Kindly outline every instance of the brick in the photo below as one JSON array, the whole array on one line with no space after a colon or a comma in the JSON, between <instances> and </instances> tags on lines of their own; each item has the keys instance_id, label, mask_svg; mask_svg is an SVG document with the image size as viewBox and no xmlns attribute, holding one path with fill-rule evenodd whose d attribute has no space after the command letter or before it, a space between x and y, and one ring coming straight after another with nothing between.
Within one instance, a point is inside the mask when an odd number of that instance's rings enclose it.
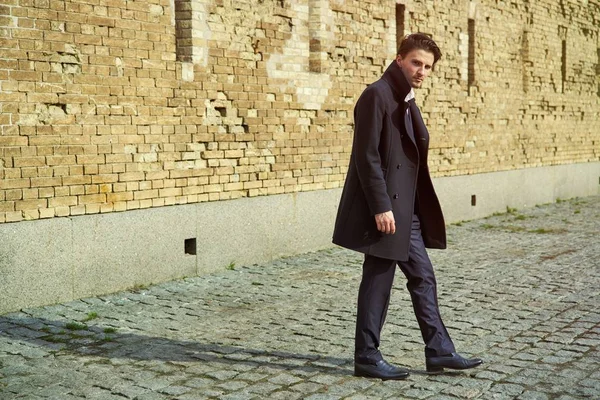
<instances>
[{"instance_id":1,"label":"brick","mask_svg":"<svg viewBox=\"0 0 600 400\"><path fill-rule=\"evenodd\" d=\"M111 183L118 182L119 180L119 175L117 174L102 174L100 175L95 175L91 177L91 182L95 184L107 183Z\"/></svg>"},{"instance_id":2,"label":"brick","mask_svg":"<svg viewBox=\"0 0 600 400\"><path fill-rule=\"evenodd\" d=\"M115 27L115 21L113 18L109 18L96 16L88 16L86 22L89 24L102 26Z\"/></svg>"},{"instance_id":3,"label":"brick","mask_svg":"<svg viewBox=\"0 0 600 400\"><path fill-rule=\"evenodd\" d=\"M28 141L27 137L19 136L0 136L0 145L3 146L27 146L28 142Z\"/></svg>"},{"instance_id":4,"label":"brick","mask_svg":"<svg viewBox=\"0 0 600 400\"><path fill-rule=\"evenodd\" d=\"M182 189L180 188L165 188L163 189L159 189L159 196L162 197L171 197L178 196L182 195Z\"/></svg>"},{"instance_id":5,"label":"brick","mask_svg":"<svg viewBox=\"0 0 600 400\"><path fill-rule=\"evenodd\" d=\"M4 201L0 202L0 213L10 212L11 211L15 211L15 202L13 201Z\"/></svg>"},{"instance_id":6,"label":"brick","mask_svg":"<svg viewBox=\"0 0 600 400\"><path fill-rule=\"evenodd\" d=\"M78 205L78 201L77 196L66 196L64 197L56 197L48 200L48 206L54 208Z\"/></svg>"},{"instance_id":7,"label":"brick","mask_svg":"<svg viewBox=\"0 0 600 400\"><path fill-rule=\"evenodd\" d=\"M48 200L44 199L35 199L31 200L26 200L16 201L15 204L15 210L19 211L26 210L30 210L42 208L47 206Z\"/></svg>"},{"instance_id":8,"label":"brick","mask_svg":"<svg viewBox=\"0 0 600 400\"><path fill-rule=\"evenodd\" d=\"M60 186L62 182L62 179L58 177L54 178L45 177L43 178L31 178L31 186L34 187L55 186Z\"/></svg>"},{"instance_id":9,"label":"brick","mask_svg":"<svg viewBox=\"0 0 600 400\"><path fill-rule=\"evenodd\" d=\"M14 159L14 167L27 167L44 166L45 164L45 157L17 157L15 158Z\"/></svg>"},{"instance_id":10,"label":"brick","mask_svg":"<svg viewBox=\"0 0 600 400\"><path fill-rule=\"evenodd\" d=\"M90 194L88 195L82 195L78 196L78 203L81 204L89 204L102 203L106 202L106 194Z\"/></svg>"},{"instance_id":11,"label":"brick","mask_svg":"<svg viewBox=\"0 0 600 400\"><path fill-rule=\"evenodd\" d=\"M31 186L31 183L30 179L2 179L4 180L0 180L0 189L8 189L27 188Z\"/></svg>"},{"instance_id":12,"label":"brick","mask_svg":"<svg viewBox=\"0 0 600 400\"><path fill-rule=\"evenodd\" d=\"M5 221L8 222L16 222L24 220L22 211L14 211L12 212L6 212L5 215Z\"/></svg>"},{"instance_id":13,"label":"brick","mask_svg":"<svg viewBox=\"0 0 600 400\"><path fill-rule=\"evenodd\" d=\"M74 156L47 156L46 159L45 163L49 166L61 165L62 166L67 165L71 165L76 164L76 157Z\"/></svg>"},{"instance_id":14,"label":"brick","mask_svg":"<svg viewBox=\"0 0 600 400\"><path fill-rule=\"evenodd\" d=\"M87 176L68 176L62 178L62 185L68 186L75 185L83 185L91 183L91 177Z\"/></svg>"},{"instance_id":15,"label":"brick","mask_svg":"<svg viewBox=\"0 0 600 400\"><path fill-rule=\"evenodd\" d=\"M140 181L144 180L144 173L142 172L127 172L119 174L119 182L123 182Z\"/></svg>"}]
</instances>

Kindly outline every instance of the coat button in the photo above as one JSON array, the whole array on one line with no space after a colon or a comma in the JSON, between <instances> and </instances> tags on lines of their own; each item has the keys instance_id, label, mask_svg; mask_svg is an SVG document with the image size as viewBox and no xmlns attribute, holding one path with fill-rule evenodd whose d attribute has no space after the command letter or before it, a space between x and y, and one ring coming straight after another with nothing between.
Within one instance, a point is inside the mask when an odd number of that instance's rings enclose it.
<instances>
[{"instance_id":1,"label":"coat button","mask_svg":"<svg viewBox=\"0 0 600 400\"><path fill-rule=\"evenodd\" d=\"M397 167L397 169L400 169L401 165L402 164L398 164Z\"/></svg>"},{"instance_id":2,"label":"coat button","mask_svg":"<svg viewBox=\"0 0 600 400\"><path fill-rule=\"evenodd\" d=\"M399 195L398 194L394 194L393 197L394 199L398 199L399 197Z\"/></svg>"}]
</instances>

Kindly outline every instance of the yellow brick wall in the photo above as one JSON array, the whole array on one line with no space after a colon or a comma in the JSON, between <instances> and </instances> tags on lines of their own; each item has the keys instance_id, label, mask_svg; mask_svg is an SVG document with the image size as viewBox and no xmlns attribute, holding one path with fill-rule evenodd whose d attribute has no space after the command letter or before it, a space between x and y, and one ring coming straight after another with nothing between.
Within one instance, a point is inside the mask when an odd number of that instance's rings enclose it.
<instances>
[{"instance_id":1,"label":"yellow brick wall","mask_svg":"<svg viewBox=\"0 0 600 400\"><path fill-rule=\"evenodd\" d=\"M366 85L378 78L396 52L396 2L367 0L174 0L4 0L0 6L0 223L98 213L341 187L346 172L352 136L352 106ZM432 136L430 168L437 177L600 160L600 2L590 1L429 1L404 0L405 31L431 33L445 53L429 83L416 94ZM468 19L475 20L473 83L469 84Z\"/></svg>"}]
</instances>

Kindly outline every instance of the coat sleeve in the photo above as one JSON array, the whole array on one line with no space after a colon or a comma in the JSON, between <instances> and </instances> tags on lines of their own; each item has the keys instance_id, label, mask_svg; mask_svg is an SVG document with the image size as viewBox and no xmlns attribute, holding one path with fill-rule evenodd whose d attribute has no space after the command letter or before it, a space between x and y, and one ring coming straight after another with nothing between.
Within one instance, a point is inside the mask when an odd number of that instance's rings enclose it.
<instances>
[{"instance_id":1,"label":"coat sleeve","mask_svg":"<svg viewBox=\"0 0 600 400\"><path fill-rule=\"evenodd\" d=\"M355 164L361 186L367 201L371 214L373 215L393 210L388 193L381 161L380 146L381 134L385 112L385 105L381 95L373 85L365 90L357 102L354 113L355 125L353 148Z\"/></svg>"}]
</instances>

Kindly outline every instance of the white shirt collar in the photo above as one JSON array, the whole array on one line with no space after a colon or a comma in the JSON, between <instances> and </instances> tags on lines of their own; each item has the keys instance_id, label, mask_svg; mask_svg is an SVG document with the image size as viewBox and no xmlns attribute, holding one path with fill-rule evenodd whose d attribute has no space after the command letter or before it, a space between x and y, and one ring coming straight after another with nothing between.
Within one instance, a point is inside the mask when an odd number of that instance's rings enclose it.
<instances>
[{"instance_id":1,"label":"white shirt collar","mask_svg":"<svg viewBox=\"0 0 600 400\"><path fill-rule=\"evenodd\" d=\"M410 91L405 98L405 102L409 102L411 100L415 98L415 93L413 88L412 87Z\"/></svg>"}]
</instances>

